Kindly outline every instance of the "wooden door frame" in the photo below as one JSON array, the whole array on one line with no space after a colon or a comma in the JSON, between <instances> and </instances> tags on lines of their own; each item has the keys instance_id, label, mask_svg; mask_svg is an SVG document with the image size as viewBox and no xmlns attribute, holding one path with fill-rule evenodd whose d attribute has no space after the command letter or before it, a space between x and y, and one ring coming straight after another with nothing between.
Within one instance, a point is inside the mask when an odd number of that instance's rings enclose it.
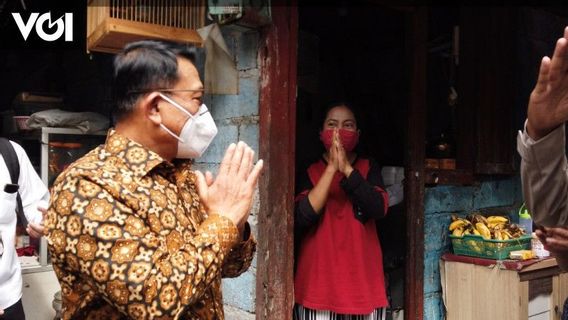
<instances>
[{"instance_id":1,"label":"wooden door frame","mask_svg":"<svg viewBox=\"0 0 568 320\"><path fill-rule=\"evenodd\" d=\"M426 85L428 25L428 9L424 7L418 7L406 12L406 28L405 43L407 48L405 60L407 60L409 81L409 96L407 112L407 125L405 163L405 198L407 219L406 228L407 237L406 248L405 273L404 314L406 320L422 320L424 313L424 215L425 172L424 170L427 109L426 100Z\"/></svg>"},{"instance_id":2,"label":"wooden door frame","mask_svg":"<svg viewBox=\"0 0 568 320\"><path fill-rule=\"evenodd\" d=\"M265 169L259 183L260 207L258 218L258 248L256 282L256 319L290 319L294 302L293 279L294 254L293 241L293 208L295 173L295 153L298 21L298 9L295 0L290 0L283 4L279 1L271 5L272 23L262 31L261 44L259 48L260 73L260 90L259 125L260 157L265 160ZM408 54L403 58L407 61L409 80L409 91L405 162L405 195L407 211L407 229L405 295L405 319L423 319L424 307L424 158L424 141L426 134L426 66L427 44L427 8L421 7L414 8L404 7L406 28L405 41Z\"/></svg>"},{"instance_id":3,"label":"wooden door frame","mask_svg":"<svg viewBox=\"0 0 568 320\"><path fill-rule=\"evenodd\" d=\"M296 73L298 18L297 6L293 0L282 5L280 1L275 1L271 4L272 24L262 30L261 44L259 48L260 68L260 104L259 108L260 156L265 162L265 168L259 184L260 202L260 209L258 217L258 246L256 284L256 319L278 319L287 320L291 318L294 300L293 281L294 252L293 237L293 211L295 172L296 90L297 77Z\"/></svg>"}]
</instances>

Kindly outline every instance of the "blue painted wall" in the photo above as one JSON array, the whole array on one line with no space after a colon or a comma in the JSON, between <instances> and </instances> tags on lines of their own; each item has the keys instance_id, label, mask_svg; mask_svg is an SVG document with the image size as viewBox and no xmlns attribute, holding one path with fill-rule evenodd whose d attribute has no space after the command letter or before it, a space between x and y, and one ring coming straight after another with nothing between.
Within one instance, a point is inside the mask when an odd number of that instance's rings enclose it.
<instances>
[{"instance_id":1,"label":"blue painted wall","mask_svg":"<svg viewBox=\"0 0 568 320\"><path fill-rule=\"evenodd\" d=\"M461 187L457 186L439 186L425 189L425 215L424 228L425 236L424 240L425 246L424 269L424 320L437 320L444 319L444 307L442 299L442 290L440 282L439 259L445 253L451 251L451 244L448 229L451 219L450 215L454 213L461 216L465 216L473 211L504 213L509 215L513 221L517 221L517 211L523 202L520 178L516 176L511 178L487 180L476 186Z\"/></svg>"},{"instance_id":2,"label":"blue painted wall","mask_svg":"<svg viewBox=\"0 0 568 320\"><path fill-rule=\"evenodd\" d=\"M226 43L236 62L239 75L239 92L235 95L205 95L204 102L210 110L219 130L217 135L212 144L201 158L196 161L195 169L209 170L215 174L226 149L229 144L241 140L245 142L259 154L259 71L257 59L259 36L257 31L236 26L225 26L221 28ZM223 279L223 287L224 303L253 314L255 309L256 261L256 256L252 265L246 273L235 279ZM258 192L257 193L249 220L253 234L257 235L257 217L259 205Z\"/></svg>"}]
</instances>

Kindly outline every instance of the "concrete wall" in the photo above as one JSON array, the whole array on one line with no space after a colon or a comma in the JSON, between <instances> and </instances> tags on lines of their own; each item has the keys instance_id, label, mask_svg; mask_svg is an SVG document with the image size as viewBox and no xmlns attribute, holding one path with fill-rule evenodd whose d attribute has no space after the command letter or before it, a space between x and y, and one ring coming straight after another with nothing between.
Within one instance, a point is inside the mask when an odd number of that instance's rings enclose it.
<instances>
[{"instance_id":1,"label":"concrete wall","mask_svg":"<svg viewBox=\"0 0 568 320\"><path fill-rule=\"evenodd\" d=\"M507 214L516 222L518 218L517 212L522 202L522 196L521 185L519 177L504 179L496 179L483 182L477 186L460 187L456 186L440 186L426 189L425 196L425 216L424 227L425 231L424 284L424 320L435 320L444 319L444 305L442 299L442 290L440 282L439 259L445 252L451 252L451 243L448 230L452 213L463 216L475 211L500 214Z\"/></svg>"},{"instance_id":2,"label":"concrete wall","mask_svg":"<svg viewBox=\"0 0 568 320\"><path fill-rule=\"evenodd\" d=\"M213 115L219 131L212 144L201 158L196 161L195 168L203 170L211 170L215 175L228 144L241 140L245 142L258 153L259 147L259 72L257 57L259 34L254 30L233 26L221 27L224 38L235 59L239 73L239 91L237 95L209 95L205 97L204 101ZM225 304L239 309L248 312L252 319L255 307L256 263L256 257L250 269L238 278L223 280L223 292ZM257 217L259 205L258 191L249 220L255 237L257 233Z\"/></svg>"}]
</instances>

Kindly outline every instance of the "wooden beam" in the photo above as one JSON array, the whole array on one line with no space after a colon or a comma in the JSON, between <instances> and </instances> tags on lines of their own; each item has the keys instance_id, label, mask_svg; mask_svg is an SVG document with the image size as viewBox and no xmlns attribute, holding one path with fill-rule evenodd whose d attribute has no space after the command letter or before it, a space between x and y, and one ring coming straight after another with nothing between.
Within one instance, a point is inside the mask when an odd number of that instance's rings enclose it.
<instances>
[{"instance_id":1,"label":"wooden beam","mask_svg":"<svg viewBox=\"0 0 568 320\"><path fill-rule=\"evenodd\" d=\"M425 156L426 122L426 78L427 56L427 8L419 7L414 12L406 14L407 20L406 37L407 59L409 68L410 90L408 112L405 160L406 164L405 175L405 196L407 207L407 224L406 228L407 236L405 279L404 314L406 319L423 320L424 298L423 290L424 276L424 194L425 172L424 168Z\"/></svg>"},{"instance_id":2,"label":"wooden beam","mask_svg":"<svg viewBox=\"0 0 568 320\"><path fill-rule=\"evenodd\" d=\"M260 115L260 155L265 161L265 169L259 183L260 199L260 210L258 220L258 247L256 283L256 319L291 319L294 300L293 279L294 262L293 251L293 211L295 164L296 77L298 18L297 6L294 0L289 5L272 5L272 24L263 30L261 44L259 50L261 68Z\"/></svg>"}]
</instances>

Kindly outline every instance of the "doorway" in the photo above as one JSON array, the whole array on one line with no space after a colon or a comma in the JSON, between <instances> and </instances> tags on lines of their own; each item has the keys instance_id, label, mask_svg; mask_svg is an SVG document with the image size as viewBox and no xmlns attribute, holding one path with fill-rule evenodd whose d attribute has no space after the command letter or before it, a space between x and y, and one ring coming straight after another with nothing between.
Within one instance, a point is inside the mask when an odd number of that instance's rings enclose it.
<instances>
[{"instance_id":1,"label":"doorway","mask_svg":"<svg viewBox=\"0 0 568 320\"><path fill-rule=\"evenodd\" d=\"M405 165L405 157L409 80L406 64L406 16L404 12L387 7L375 5L355 5L342 2L334 5L298 7L297 93L296 114L296 149L295 166L296 180L295 193L300 192L302 179L298 179L310 164L319 159L324 150L319 138L319 133L323 120L323 113L327 104L333 101L346 101L355 106L361 135L358 154L374 159L381 167L402 169ZM404 304L407 225L405 201L392 198L394 205L390 206L386 217L376 223L383 254L383 262L389 306L386 319L402 319ZM392 196L396 188L390 188ZM385 178L389 170L384 170Z\"/></svg>"}]
</instances>

